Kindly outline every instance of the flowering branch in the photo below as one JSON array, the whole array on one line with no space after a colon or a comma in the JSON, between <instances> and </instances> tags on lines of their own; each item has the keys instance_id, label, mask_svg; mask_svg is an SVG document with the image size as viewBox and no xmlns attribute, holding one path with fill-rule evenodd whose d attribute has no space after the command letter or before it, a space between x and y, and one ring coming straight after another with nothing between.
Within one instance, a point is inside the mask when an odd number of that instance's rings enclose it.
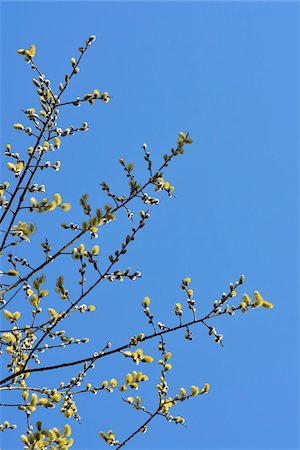
<instances>
[{"instance_id":1,"label":"flowering branch","mask_svg":"<svg viewBox=\"0 0 300 450\"><path fill-rule=\"evenodd\" d=\"M0 276L0 309L10 325L0 330L0 353L5 360L8 372L0 382L0 391L9 393L11 400L2 402L0 406L17 409L24 413L26 432L20 436L26 450L54 448L66 450L73 444L70 424L66 424L63 429L43 427L41 421L36 421L36 430L31 423L32 414L41 408L52 409L59 404L61 412L66 418L81 422L75 399L80 395L91 393L136 390L148 381L147 374L134 370L126 375L123 381L112 378L94 386L89 382L82 388L83 379L96 367L97 360L116 354L131 360L135 365L153 363L153 355L146 355L141 347L144 343L159 339L158 348L162 357L158 360L160 374L157 389L157 407L152 413L143 404L140 396L130 396L122 400L134 409L145 413L148 417L139 427L121 442L117 440L112 430L100 433L100 438L117 449L122 448L139 433L145 433L150 422L156 417L164 417L167 421L184 426L185 419L180 416L173 416L170 412L175 405L192 398L209 392L210 385L206 382L202 389L192 385L189 394L182 386L174 396L169 396L167 376L172 367L170 360L172 353L166 350L165 338L171 333L184 330L184 339L192 340L192 328L199 324L205 326L213 340L223 346L223 336L209 323L218 316L233 315L238 311L245 313L250 309L274 307L257 290L252 298L245 292L239 305L228 305L237 294L236 289L244 283L244 276L229 285L229 291L213 302L213 306L202 318L197 317L196 302L188 277L183 279L180 287L184 293L186 308L178 301L174 306L174 312L177 322L169 326L155 319L150 307L150 297L145 297L142 302L143 312L151 328L151 334L139 333L133 336L125 343L113 348L110 341L85 358L51 365L39 365L44 354L72 347L77 344L85 344L89 341L88 337L70 337L60 327L71 315L96 312L96 305L81 303L104 281L133 281L142 276L140 271L120 270L117 265L150 217L149 209L160 202L155 193L164 192L173 197L174 186L164 179L166 169L176 156L184 154L185 146L193 143L188 133L179 132L176 146L163 156L163 163L155 170L147 144L141 146L148 176L140 183L134 173L134 164L121 158L119 162L129 186L128 195L117 195L106 182L99 185L111 204L92 210L87 193L81 196L80 202L84 219L81 223L61 223L63 229L74 234L52 254L52 247L47 237L39 244L44 254L38 264L14 254L14 247L25 243L33 245L32 238L36 230L35 224L24 219L21 214L50 213L58 208L67 213L71 208L71 204L63 201L61 193L55 193L52 199L35 197L45 192L46 186L35 182L38 173L51 169L58 173L61 165L60 161L45 161L45 156L58 151L63 138L89 129L87 122L78 127L70 126L63 129L58 125L60 108L69 105L77 107L84 103L92 105L99 101L106 104L112 99L108 92L101 93L98 89L69 101L60 101L73 77L80 72L79 65L84 55L96 38L92 34L79 49L79 59L70 58L71 70L59 85L57 94L49 81L38 67L35 60L36 46L17 50L36 73L32 80L37 92L40 108L39 112L32 107L22 110L32 127L15 122L14 129L25 134L34 140L23 158L18 152L13 152L10 143L5 146L4 156L10 158L6 168L16 181L13 189L7 180L0 185L1 234L0 254L4 264ZM46 273L50 268L50 263L56 262L62 257L71 264L77 264L79 292L72 286L74 293L69 289L63 275L57 277L55 291L61 300L67 302L67 307L56 310L51 304L47 309L48 316L44 316L43 310L45 299L50 293L45 287ZM121 242L120 247L107 254L108 264L98 257L101 253L100 244L90 246L80 241L87 238L98 239L99 229L118 219L120 210L125 212L130 224L130 231ZM50 387L43 387L30 385L31 375L76 366L82 366L69 380ZM16 429L16 425L6 420L0 425L0 431ZM9 310L16 301L23 306L21 311ZM142 209L136 210L136 200L142 203ZM192 316L184 320L186 310ZM22 304L19 300L22 294L26 299ZM29 309L32 319L25 319ZM146 192L149 188L154 191L151 195Z\"/></svg>"}]
</instances>

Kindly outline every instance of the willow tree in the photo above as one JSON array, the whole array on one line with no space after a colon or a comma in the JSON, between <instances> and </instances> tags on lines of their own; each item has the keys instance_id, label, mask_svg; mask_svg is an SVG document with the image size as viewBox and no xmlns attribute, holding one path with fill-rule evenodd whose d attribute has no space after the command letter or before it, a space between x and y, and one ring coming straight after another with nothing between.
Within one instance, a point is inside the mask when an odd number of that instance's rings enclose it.
<instances>
[{"instance_id":1,"label":"willow tree","mask_svg":"<svg viewBox=\"0 0 300 450\"><path fill-rule=\"evenodd\" d=\"M2 431L15 429L14 416L15 408L24 414L24 423L20 422L18 426L25 449L68 449L73 443L70 421L79 421L80 417L76 402L78 396L88 395L92 404L95 400L92 395L102 391L120 391L122 400L130 407L141 412L142 420L135 428L128 425L128 436L119 436L117 430L96 431L104 442L119 449L139 433L144 433L155 416L179 425L184 425L185 419L178 414L180 403L207 394L211 388L206 379L200 387L195 385L187 387L168 385L168 373L172 368L172 355L166 343L167 335L183 330L185 339L192 340L192 327L203 325L216 344L223 345L223 336L213 325L215 317L236 314L261 307L272 308L272 304L265 300L257 290L251 296L244 293L238 302L235 298L245 279L242 274L219 298L207 306L207 312L201 316L197 314L194 294L189 276L181 280L182 302L175 305L168 324L162 323L153 315L149 296L142 299L142 311L150 328L137 333L135 329L123 344L115 347L110 343L114 336L108 336L104 345L77 361L65 355L62 363L50 365L47 361L48 352L66 352L74 345L88 343L88 337L67 337L68 318L75 315L80 324L77 328L87 334L81 313L97 313L97 304L87 306L88 296L95 291L100 283L127 280L133 281L141 276L141 272L121 269L119 263L150 217L149 210L159 204L159 195L173 196L174 187L164 178L168 167L193 142L188 133L179 131L176 145L163 155L160 167L155 168L146 144L141 146L148 176L142 180L134 174L134 164L123 159L118 160L128 182L127 193L115 194L106 182L100 183L108 202L94 209L90 206L88 194L84 193L80 199L82 218L79 223L70 220L71 204L63 200L61 193L54 192L45 198L46 185L35 182L41 172L54 170L58 172L61 164L59 160L53 161L54 154L61 151L62 143L66 137L88 130L88 122L83 122L81 126L60 127L60 119L65 108L78 107L82 104L108 103L111 98L108 92L95 91L73 99L64 99L71 81L79 72L80 62L96 37L91 35L79 50L79 57L70 59L71 68L56 90L41 71L35 59L36 46L17 50L36 74L32 80L36 90L38 108L30 107L23 110L25 120L13 125L15 130L28 136L30 146L17 153L9 143L5 146L4 155L7 160L8 178L0 185L1 225L1 308L7 325L0 331L2 366L7 370L0 382L0 391L9 391L10 402L0 404L6 408L7 419L0 426ZM34 235L41 214L54 214L57 209L64 211L67 218L65 223L56 224L65 230L66 238L64 244L53 249L47 238L41 242ZM154 410L150 409L136 393L142 384L147 385L147 365L154 362L153 355L143 353L144 342L152 342L160 353L157 383L157 404ZM139 366L118 380L113 377L94 385L88 381L90 373L102 364L110 366L110 356L115 354L132 361L132 367ZM119 247L111 249L111 254L105 255L100 251L101 241L98 231L117 220L123 210L128 218L130 231L121 237ZM53 414L63 414L68 422L63 429L44 427L39 419L41 408L52 409ZM55 286L48 286L47 275L55 267L60 269L62 264L70 271L79 272L78 286L68 285L62 272L57 278ZM67 367L72 375L56 384L44 386L43 376ZM17 256L15 248L23 253L23 257ZM43 235L48 234L43 223Z\"/></svg>"}]
</instances>

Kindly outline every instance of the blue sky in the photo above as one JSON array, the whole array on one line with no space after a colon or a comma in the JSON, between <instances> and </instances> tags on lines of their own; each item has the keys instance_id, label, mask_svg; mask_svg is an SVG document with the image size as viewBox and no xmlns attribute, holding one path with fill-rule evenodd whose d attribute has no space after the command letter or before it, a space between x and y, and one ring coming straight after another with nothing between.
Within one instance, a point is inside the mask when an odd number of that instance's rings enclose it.
<instances>
[{"instance_id":1,"label":"blue sky","mask_svg":"<svg viewBox=\"0 0 300 450\"><path fill-rule=\"evenodd\" d=\"M111 103L61 110L62 125L80 124L87 119L91 131L65 140L57 158L63 162L61 172L47 175L47 193L61 192L64 199L75 204L67 215L41 215L33 261L41 261L39 242L47 236L55 248L67 235L56 225L63 220L74 221L81 219L78 198L87 191L94 207L106 202L98 183L104 179L118 192L124 192L126 183L118 164L119 156L135 162L137 177L147 177L140 147L146 142L156 164L160 163L163 154L175 145L178 130L189 131L194 143L169 169L166 178L176 186L176 198L161 197L161 204L153 210L150 222L133 244L120 267L143 271L143 278L133 283L102 285L90 299L99 309L92 315L73 318L64 326L70 337L91 337L91 343L48 357L47 362L70 360L89 353L108 339L115 345L124 343L132 333L149 330L139 304L144 295L150 295L157 320L174 323L173 304L184 299L178 285L183 277L191 276L199 313L208 313L214 300L244 272L247 280L240 293L258 290L276 306L273 310L255 310L229 317L216 318L213 324L224 336L224 348L214 344L200 327L195 328L193 342L184 341L182 333L167 339L168 348L172 351L174 368L169 377L170 394L182 386L211 384L211 393L177 407L177 413L187 418L188 430L157 419L146 434L131 442L127 449L299 449L299 437L296 429L299 422L298 359L298 279L297 212L299 92L299 4L291 2L2 2L1 7L1 91L1 145L10 142L19 151L31 144L12 129L11 124L23 120L20 109L34 106L33 72L16 53L17 48L37 44L37 62L55 87L70 68L69 60L90 34L98 35L65 99L71 99L97 88L113 95ZM112 428L121 440L143 422L144 417L123 404L120 393L83 397L79 402L82 425L73 424L74 448L80 450L100 449L98 430ZM122 357L114 357L109 366L98 363L91 377L92 384L113 376L122 378L134 366ZM104 252L112 252L131 227L121 216L119 221L100 233L99 243ZM144 386L141 395L150 408L155 402L158 367L141 367L149 376L148 386ZM48 288L62 269L69 283L75 283L76 266L68 259L50 269ZM8 432L1 436L2 450L20 448L18 433ZM49 373L36 381L42 385L74 375L68 370L57 374ZM45 424L62 426L67 420L51 413L45 417ZM20 435L26 424L16 415Z\"/></svg>"}]
</instances>

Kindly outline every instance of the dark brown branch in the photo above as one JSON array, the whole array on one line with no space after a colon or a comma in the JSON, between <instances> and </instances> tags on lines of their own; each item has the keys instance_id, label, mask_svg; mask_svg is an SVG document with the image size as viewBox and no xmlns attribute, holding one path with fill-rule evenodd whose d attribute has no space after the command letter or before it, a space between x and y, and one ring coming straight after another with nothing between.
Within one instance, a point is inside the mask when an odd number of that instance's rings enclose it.
<instances>
[{"instance_id":1,"label":"dark brown branch","mask_svg":"<svg viewBox=\"0 0 300 450\"><path fill-rule=\"evenodd\" d=\"M46 267L49 263L54 261L57 257L61 255L61 253L74 243L89 230L84 231L82 230L81 232L59 250L50 258L42 263L42 264L25 276L1 291L0 294L4 294L17 286L21 283L28 280L32 276L39 271ZM132 193L129 197L109 212L115 214L119 209L123 207L129 202L139 195L148 185L153 183L160 173L168 164L174 156L172 153L164 163L158 170L155 176L151 178L140 188L136 192Z\"/></svg>"},{"instance_id":2,"label":"dark brown branch","mask_svg":"<svg viewBox=\"0 0 300 450\"><path fill-rule=\"evenodd\" d=\"M115 447L116 449L117 450L118 450L124 446L133 438L144 428L147 427L148 424L159 414L160 408L159 408L152 414L150 414L150 417L135 431L129 436L120 444Z\"/></svg>"},{"instance_id":3,"label":"dark brown branch","mask_svg":"<svg viewBox=\"0 0 300 450\"><path fill-rule=\"evenodd\" d=\"M26 373L31 373L40 372L57 369L63 368L86 363L87 362L94 361L119 352L126 350L129 346L128 342L126 344L101 354L101 353L97 356L88 357L80 360L62 363L50 366L39 367L32 369L25 369L15 373L5 378L0 381L0 385L4 384L16 377ZM163 335L186 328L194 325L198 323L203 323L207 327L205 320L211 318L206 315L204 318L193 320L189 322L170 328L160 331L144 337L140 342L144 342ZM242 309L239 305L235 310ZM212 312L217 308L216 306Z\"/></svg>"}]
</instances>

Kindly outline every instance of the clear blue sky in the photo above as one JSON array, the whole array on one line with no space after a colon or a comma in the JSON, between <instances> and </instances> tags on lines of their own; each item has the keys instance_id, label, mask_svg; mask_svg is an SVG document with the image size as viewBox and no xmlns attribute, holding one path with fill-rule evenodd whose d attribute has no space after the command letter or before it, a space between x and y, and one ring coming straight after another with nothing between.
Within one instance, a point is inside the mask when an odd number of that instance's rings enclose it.
<instances>
[{"instance_id":1,"label":"clear blue sky","mask_svg":"<svg viewBox=\"0 0 300 450\"><path fill-rule=\"evenodd\" d=\"M69 58L77 55L77 49L91 33L97 38L66 98L72 98L97 88L114 96L109 104L86 105L61 111L64 126L89 121L90 131L67 140L54 158L62 160L62 171L47 177L47 193L60 192L75 205L67 219L77 221L81 215L77 200L82 193L89 192L93 206L101 206L105 201L98 184L104 179L119 191L124 190L125 182L117 162L120 156L135 161L138 175L145 175L140 147L146 141L156 163L175 142L179 130L189 131L194 143L170 168L167 178L176 186L176 199L162 199L161 205L153 210L151 221L134 243L120 266L142 271L144 277L136 282L101 286L89 300L98 306L97 313L71 320L64 326L69 336L91 338L91 346L80 346L51 357L50 361L71 360L110 340L116 345L124 342L132 333L148 330L140 306L141 298L150 295L157 320L175 323L172 304L183 299L179 286L182 277L191 276L200 314L209 311L212 302L243 272L246 276L245 291L251 293L256 289L276 305L273 310L256 310L230 317L216 319L214 324L224 335L224 348L214 344L203 328L194 329L194 341L189 343L180 335L167 339L174 366L169 378L172 394L181 386L211 384L211 393L179 406L176 411L187 419L188 430L157 419L146 435L137 438L127 449L298 449L300 444L296 428L299 423L299 349L297 213L299 94L299 5L295 2L22 2L1 3L1 90L1 146L10 141L18 152L30 144L12 129L11 124L23 120L20 108L34 106L33 72L16 53L17 48L37 44L37 61L56 86L69 68ZM76 450L90 450L106 446L98 438L98 430L112 427L120 440L144 421L143 415L132 410L121 401L122 393L86 396L79 402L82 425L72 424ZM91 378L94 384L109 376L121 377L136 367L116 356L109 367L99 362ZM42 223L36 239L39 243L47 234L55 249L64 236L56 227L57 221L67 220L65 215L38 216ZM104 251L114 251L130 224L121 220L104 231L98 241ZM151 378L141 393L147 405L153 406L158 367L143 366ZM74 281L75 264L67 260L51 268L49 284L63 269L67 279ZM1 434L2 450L20 448L18 433L9 432ZM40 384L46 385L74 374L69 370L58 374L46 373ZM67 420L51 413L45 417L45 424L62 426ZM15 415L21 433L26 424ZM13 421L13 411L2 418ZM38 251L32 257L39 261L42 256Z\"/></svg>"}]
</instances>

